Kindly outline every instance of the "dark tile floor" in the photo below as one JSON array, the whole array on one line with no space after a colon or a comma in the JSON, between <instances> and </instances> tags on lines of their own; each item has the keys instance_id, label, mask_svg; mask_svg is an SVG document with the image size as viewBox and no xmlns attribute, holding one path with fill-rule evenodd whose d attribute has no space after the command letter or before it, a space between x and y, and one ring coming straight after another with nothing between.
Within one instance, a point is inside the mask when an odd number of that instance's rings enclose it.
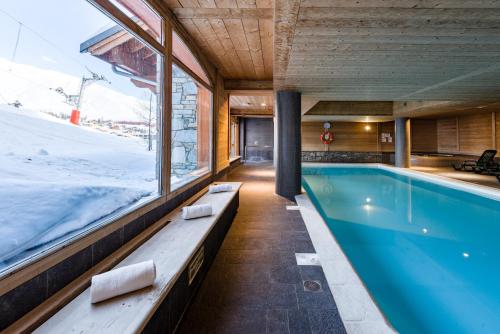
<instances>
[{"instance_id":1,"label":"dark tile floor","mask_svg":"<svg viewBox=\"0 0 500 334\"><path fill-rule=\"evenodd\" d=\"M300 266L296 264L295 253L303 253L314 252L314 248L298 211L287 211L285 206L295 204L274 194L274 169L268 165L244 165L229 173L228 180L244 182L240 195L240 205L238 213L208 274L179 328L179 333L346 333L322 270L320 266ZM317 292L305 291L303 282L308 280L319 282L321 286Z\"/></svg>"}]
</instances>

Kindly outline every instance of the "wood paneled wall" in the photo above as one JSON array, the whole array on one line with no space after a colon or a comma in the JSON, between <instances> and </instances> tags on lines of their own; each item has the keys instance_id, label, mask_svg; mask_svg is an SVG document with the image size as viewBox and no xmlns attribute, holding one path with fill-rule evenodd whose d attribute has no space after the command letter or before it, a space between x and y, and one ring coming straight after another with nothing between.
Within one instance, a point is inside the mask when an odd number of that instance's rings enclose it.
<instances>
[{"instance_id":1,"label":"wood paneled wall","mask_svg":"<svg viewBox=\"0 0 500 334\"><path fill-rule=\"evenodd\" d=\"M411 142L412 152L437 152L438 141L437 140L437 123L435 119L411 119Z\"/></svg>"},{"instance_id":2,"label":"wood paneled wall","mask_svg":"<svg viewBox=\"0 0 500 334\"><path fill-rule=\"evenodd\" d=\"M332 127L330 130L334 135L334 140L329 146L329 151L347 151L370 152L374 152L378 150L377 137L377 123L369 123L370 126L370 130L364 130L367 123L345 122L332 122ZM323 122L302 122L302 151L324 151L325 149L324 144L320 141L320 136L323 131Z\"/></svg>"},{"instance_id":3,"label":"wood paneled wall","mask_svg":"<svg viewBox=\"0 0 500 334\"><path fill-rule=\"evenodd\" d=\"M492 113L471 114L437 119L411 119L411 138L412 152L431 152L473 155L480 155L484 150L493 148L500 150L500 112ZM395 137L394 132L394 122L370 123L371 130L367 132L364 128L367 123L341 122L332 122L332 131L334 135L334 141L329 147L329 151L380 152L394 152ZM320 135L323 130L323 122L302 122L302 151L324 151L324 146L320 140ZM390 133L394 141L381 143L381 133Z\"/></svg>"},{"instance_id":4,"label":"wood paneled wall","mask_svg":"<svg viewBox=\"0 0 500 334\"><path fill-rule=\"evenodd\" d=\"M453 118L439 119L437 121L438 150L438 152L443 153L454 153L459 151L458 147L457 124L457 120L454 116Z\"/></svg>"},{"instance_id":5,"label":"wood paneled wall","mask_svg":"<svg viewBox=\"0 0 500 334\"><path fill-rule=\"evenodd\" d=\"M393 121L388 122L374 123L344 122L332 122L332 131L334 135L334 141L329 147L330 151L378 152L394 152L395 148L395 126ZM426 120L414 119L412 122L412 152L437 152L437 137L436 120ZM324 146L320 140L320 135L323 130L323 122L302 122L302 151L324 151ZM381 133L388 133L392 137L392 141L381 142ZM368 123L370 130L366 131L365 127Z\"/></svg>"},{"instance_id":6,"label":"wood paneled wall","mask_svg":"<svg viewBox=\"0 0 500 334\"><path fill-rule=\"evenodd\" d=\"M459 133L458 137L459 141L459 149L460 153L471 154L481 154L486 149L492 148L492 130L491 113L486 113L484 114L474 114L458 117L458 125Z\"/></svg>"},{"instance_id":7,"label":"wood paneled wall","mask_svg":"<svg viewBox=\"0 0 500 334\"><path fill-rule=\"evenodd\" d=\"M229 94L224 89L224 85L223 78L219 75L217 79L217 97L215 100L214 112L216 119L216 128L214 129L216 152L215 156L216 160L215 166L216 172L220 172L225 168L229 166L229 150L230 146L229 127L229 119L230 115L229 106Z\"/></svg>"},{"instance_id":8,"label":"wood paneled wall","mask_svg":"<svg viewBox=\"0 0 500 334\"><path fill-rule=\"evenodd\" d=\"M499 148L500 140L500 133L499 135L500 125L498 118L499 112L495 113L484 113L463 115L455 117L450 117L437 120L438 148L438 153L450 153L461 154L480 155L484 150L494 148Z\"/></svg>"}]
</instances>

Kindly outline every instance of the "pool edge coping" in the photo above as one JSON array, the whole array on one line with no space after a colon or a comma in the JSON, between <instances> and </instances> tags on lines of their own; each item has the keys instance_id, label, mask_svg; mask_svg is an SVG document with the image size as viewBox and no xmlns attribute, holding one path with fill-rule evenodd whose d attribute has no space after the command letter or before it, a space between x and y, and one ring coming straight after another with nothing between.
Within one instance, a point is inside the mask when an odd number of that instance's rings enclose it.
<instances>
[{"instance_id":1,"label":"pool edge coping","mask_svg":"<svg viewBox=\"0 0 500 334\"><path fill-rule=\"evenodd\" d=\"M414 177L420 180L437 184L445 187L470 193L479 196L488 198L496 201L500 201L500 190L495 188L474 183L448 177L410 169L397 167L381 163L306 163L301 163L301 167L327 168L340 168L344 167L353 168L376 168L388 171L405 176Z\"/></svg>"},{"instance_id":2,"label":"pool edge coping","mask_svg":"<svg viewBox=\"0 0 500 334\"><path fill-rule=\"evenodd\" d=\"M361 279L342 250L335 237L305 191L295 197L300 212L318 256L330 289L347 333L353 333L371 334L375 332L392 334L397 333L380 309Z\"/></svg>"}]
</instances>

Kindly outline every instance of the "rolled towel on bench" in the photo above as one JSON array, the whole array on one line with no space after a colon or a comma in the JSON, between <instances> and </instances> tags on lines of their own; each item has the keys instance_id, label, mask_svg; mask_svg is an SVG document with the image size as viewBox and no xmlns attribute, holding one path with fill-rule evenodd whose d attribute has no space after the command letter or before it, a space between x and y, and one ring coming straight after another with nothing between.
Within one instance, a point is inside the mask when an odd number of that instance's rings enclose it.
<instances>
[{"instance_id":1,"label":"rolled towel on bench","mask_svg":"<svg viewBox=\"0 0 500 334\"><path fill-rule=\"evenodd\" d=\"M217 184L215 185L210 185L209 188L209 193L214 193L223 192L232 191L232 185L230 184Z\"/></svg>"},{"instance_id":2,"label":"rolled towel on bench","mask_svg":"<svg viewBox=\"0 0 500 334\"><path fill-rule=\"evenodd\" d=\"M153 260L147 261L115 269L92 277L90 293L91 297L91 303L95 303L120 295L140 289L151 285L154 283L156 275L156 269Z\"/></svg>"},{"instance_id":3,"label":"rolled towel on bench","mask_svg":"<svg viewBox=\"0 0 500 334\"><path fill-rule=\"evenodd\" d=\"M182 218L185 219L190 219L212 215L212 206L208 204L203 204L199 205L195 205L183 207L182 212Z\"/></svg>"}]
</instances>

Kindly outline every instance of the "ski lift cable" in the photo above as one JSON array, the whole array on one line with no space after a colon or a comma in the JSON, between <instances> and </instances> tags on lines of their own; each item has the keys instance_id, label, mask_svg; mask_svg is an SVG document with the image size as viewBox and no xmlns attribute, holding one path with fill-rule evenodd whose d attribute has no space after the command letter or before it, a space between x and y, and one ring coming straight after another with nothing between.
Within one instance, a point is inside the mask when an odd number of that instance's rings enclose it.
<instances>
[{"instance_id":1,"label":"ski lift cable","mask_svg":"<svg viewBox=\"0 0 500 334\"><path fill-rule=\"evenodd\" d=\"M13 52L11 59L11 62L14 62L15 60L16 55L19 43L22 27L23 26L21 22L18 22L19 24L16 40Z\"/></svg>"},{"instance_id":2,"label":"ski lift cable","mask_svg":"<svg viewBox=\"0 0 500 334\"><path fill-rule=\"evenodd\" d=\"M81 62L73 56L70 55L60 48L54 43L49 40L33 29L4 10L0 8L0 12L19 24L39 38L55 49L63 55L67 57L85 69L86 69L86 65ZM16 42L16 46L15 48L17 52L17 47L19 40ZM20 35L20 28L18 31L18 39Z\"/></svg>"}]
</instances>

